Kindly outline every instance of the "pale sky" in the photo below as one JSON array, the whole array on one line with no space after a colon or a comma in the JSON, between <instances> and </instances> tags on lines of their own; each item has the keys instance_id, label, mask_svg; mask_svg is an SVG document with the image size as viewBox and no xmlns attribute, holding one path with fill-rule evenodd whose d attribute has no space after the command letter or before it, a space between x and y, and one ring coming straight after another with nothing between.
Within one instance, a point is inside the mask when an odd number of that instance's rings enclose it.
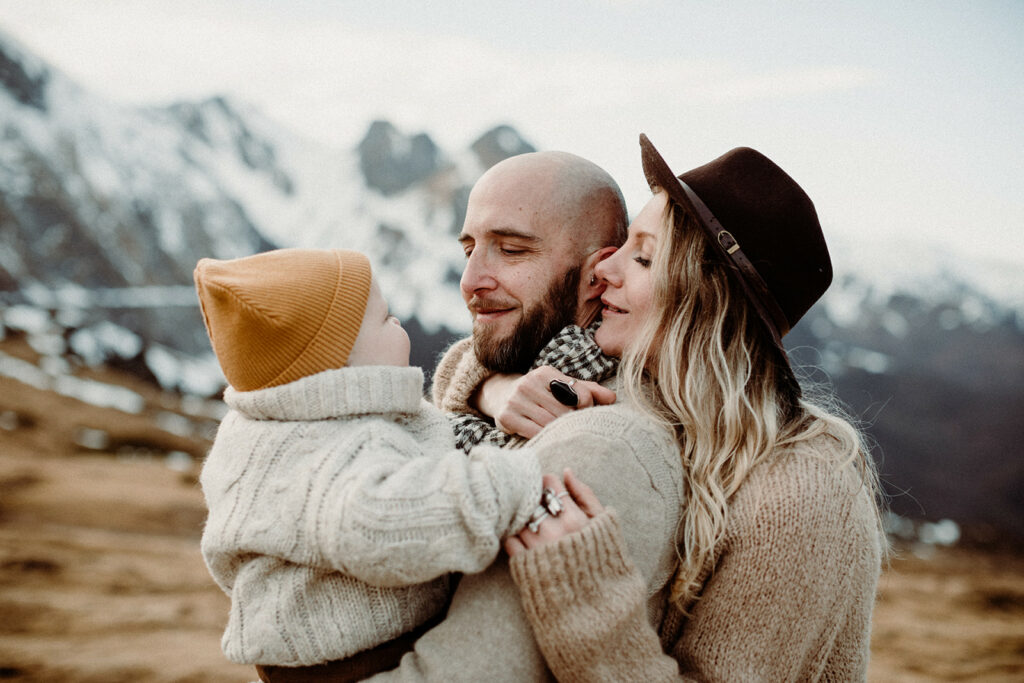
<instances>
[{"instance_id":1,"label":"pale sky","mask_svg":"<svg viewBox=\"0 0 1024 683\"><path fill-rule=\"evenodd\" d=\"M0 27L95 92L124 103L157 104L224 93L248 101L285 126L339 148L354 148L373 118L388 118L406 133L427 132L446 150L461 149L494 124L511 123L539 149L565 149L598 162L621 183L633 214L649 196L639 162L637 135L645 131L678 174L738 145L754 146L785 168L813 197L826 231L867 249L900 253L928 244L1024 266L1024 2L870 1L850 2L691 2L680 0L520 0L514 3L417 1L211 0L169 2L110 0L0 0Z\"/></svg>"}]
</instances>

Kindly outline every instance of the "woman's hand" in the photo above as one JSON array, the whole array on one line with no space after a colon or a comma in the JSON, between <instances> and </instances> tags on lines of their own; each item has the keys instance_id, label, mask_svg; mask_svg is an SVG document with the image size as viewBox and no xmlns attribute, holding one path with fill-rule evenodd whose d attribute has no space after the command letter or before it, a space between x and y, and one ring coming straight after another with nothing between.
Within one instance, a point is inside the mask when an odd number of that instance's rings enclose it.
<instances>
[{"instance_id":1,"label":"woman's hand","mask_svg":"<svg viewBox=\"0 0 1024 683\"><path fill-rule=\"evenodd\" d=\"M518 434L527 438L535 437L545 426L558 417L575 409L615 403L615 392L593 381L575 380L549 365L534 369L524 375L494 375L483 383L476 397L478 410L494 419L497 426L507 433ZM572 389L580 398L574 408L560 403L551 392L550 386L551 380L559 380L567 384L571 382Z\"/></svg>"},{"instance_id":2,"label":"woman's hand","mask_svg":"<svg viewBox=\"0 0 1024 683\"><path fill-rule=\"evenodd\" d=\"M486 416L493 418L497 412L501 411L508 402L514 390L515 382L524 376L520 374L497 373L486 378L476 389L469 399L470 406Z\"/></svg>"},{"instance_id":3,"label":"woman's hand","mask_svg":"<svg viewBox=\"0 0 1024 683\"><path fill-rule=\"evenodd\" d=\"M604 508L590 487L575 477L571 470L567 468L564 472L564 486L557 476L545 473L542 484L557 494L563 506L563 510L556 516L545 517L541 522L536 532L532 532L526 527L517 535L508 537L504 543L505 548L510 556L551 543L586 526L591 518L603 512Z\"/></svg>"}]
</instances>

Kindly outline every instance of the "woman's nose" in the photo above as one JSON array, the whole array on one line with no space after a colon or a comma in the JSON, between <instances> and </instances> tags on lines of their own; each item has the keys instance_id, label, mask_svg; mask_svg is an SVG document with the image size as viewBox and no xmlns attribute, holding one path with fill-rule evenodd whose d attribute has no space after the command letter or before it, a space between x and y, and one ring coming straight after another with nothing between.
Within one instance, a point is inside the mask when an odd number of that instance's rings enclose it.
<instances>
[{"instance_id":1,"label":"woman's nose","mask_svg":"<svg viewBox=\"0 0 1024 683\"><path fill-rule=\"evenodd\" d=\"M621 281L618 275L618 260L622 250L595 264L595 275L606 282L610 285L616 287L620 286Z\"/></svg>"}]
</instances>

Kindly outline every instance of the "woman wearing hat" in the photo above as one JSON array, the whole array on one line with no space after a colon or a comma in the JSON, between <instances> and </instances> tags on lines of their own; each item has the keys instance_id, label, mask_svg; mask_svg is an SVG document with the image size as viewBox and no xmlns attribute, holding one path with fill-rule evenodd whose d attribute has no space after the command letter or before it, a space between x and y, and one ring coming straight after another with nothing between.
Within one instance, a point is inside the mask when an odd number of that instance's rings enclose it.
<instances>
[{"instance_id":1,"label":"woman wearing hat","mask_svg":"<svg viewBox=\"0 0 1024 683\"><path fill-rule=\"evenodd\" d=\"M603 509L593 492L567 472L564 512L507 542L513 575L540 648L558 680L804 680L863 680L866 674L872 606L886 542L880 523L877 474L856 428L802 395L780 340L829 286L833 270L812 201L788 175L760 153L742 147L677 178L645 135L641 137L643 166L654 196L630 226L628 242L596 270L605 281L603 322L595 337L607 355L622 355L618 391L640 402L675 432L684 466L685 494L677 536L679 564L664 605L652 610L645 583L628 554L614 511ZM550 383L553 370L541 368L526 376L520 385ZM548 476L548 484L563 495L563 482ZM554 396L545 409L560 411ZM648 615L662 614L652 626Z\"/></svg>"}]
</instances>

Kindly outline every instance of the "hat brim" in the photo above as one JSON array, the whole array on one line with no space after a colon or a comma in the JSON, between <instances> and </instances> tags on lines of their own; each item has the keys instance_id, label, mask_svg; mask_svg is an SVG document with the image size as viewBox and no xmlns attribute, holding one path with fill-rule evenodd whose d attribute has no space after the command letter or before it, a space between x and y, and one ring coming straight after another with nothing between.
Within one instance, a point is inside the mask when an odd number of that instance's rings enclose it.
<instances>
[{"instance_id":1,"label":"hat brim","mask_svg":"<svg viewBox=\"0 0 1024 683\"><path fill-rule=\"evenodd\" d=\"M780 359L799 395L799 386L793 374L786 351L780 339L785 332L780 332L779 324L772 318L779 318L781 311L774 317L768 312L767 307L773 305L778 308L774 301L766 302L764 294L756 291L752 284L734 264L706 221L703 215L709 210L705 207L698 209L684 188L680 179L671 169L667 163L645 134L641 133L640 140L642 164L645 176L652 191L661 190L665 191L671 200L689 212L701 227L715 249L720 255L728 270L744 290L755 312L762 320L768 336L779 355Z\"/></svg>"},{"instance_id":2,"label":"hat brim","mask_svg":"<svg viewBox=\"0 0 1024 683\"><path fill-rule=\"evenodd\" d=\"M645 176L649 185L652 190L661 189L667 192L672 200L688 209L695 217L699 217L699 213L683 189L678 178L672 171L664 159L645 134L641 133L640 140L642 163Z\"/></svg>"},{"instance_id":3,"label":"hat brim","mask_svg":"<svg viewBox=\"0 0 1024 683\"><path fill-rule=\"evenodd\" d=\"M762 319L774 343L782 349L781 337L790 330L786 318L755 267L748 259L727 228L720 223L711 210L702 200L694 189L684 184L682 178L675 175L647 137L641 133L640 138L644 171L651 189L659 188L667 192L672 201L681 206L691 214L703 230L709 242L741 286L751 304Z\"/></svg>"}]
</instances>

